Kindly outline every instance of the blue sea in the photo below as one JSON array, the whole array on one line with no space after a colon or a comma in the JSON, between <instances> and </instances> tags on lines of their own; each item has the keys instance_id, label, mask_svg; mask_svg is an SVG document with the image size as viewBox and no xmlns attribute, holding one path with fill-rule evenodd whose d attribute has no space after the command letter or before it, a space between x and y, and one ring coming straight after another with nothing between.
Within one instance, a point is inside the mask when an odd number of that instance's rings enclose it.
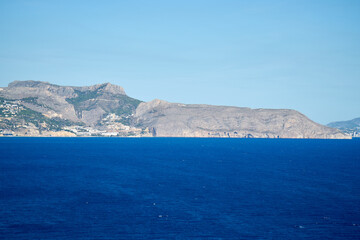
<instances>
[{"instance_id":1,"label":"blue sea","mask_svg":"<svg viewBox=\"0 0 360 240\"><path fill-rule=\"evenodd\" d=\"M48 239L263 239L360 239L360 140L226 139L174 138L0 138L0 238L29 240Z\"/></svg>"}]
</instances>

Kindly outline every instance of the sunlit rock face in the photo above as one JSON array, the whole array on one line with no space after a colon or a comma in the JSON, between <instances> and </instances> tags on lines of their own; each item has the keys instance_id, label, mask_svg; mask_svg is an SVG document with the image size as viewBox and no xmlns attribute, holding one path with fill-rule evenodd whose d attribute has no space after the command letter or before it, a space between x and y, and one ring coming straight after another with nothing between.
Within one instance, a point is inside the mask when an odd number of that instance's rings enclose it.
<instances>
[{"instance_id":1,"label":"sunlit rock face","mask_svg":"<svg viewBox=\"0 0 360 240\"><path fill-rule=\"evenodd\" d=\"M187 104L171 103L157 99L147 103L141 103L136 110L135 117L137 124L147 127L152 130L153 135L161 137L227 137L250 138L349 138L338 130L315 123L302 114L294 110L284 109L255 109L235 107L203 105Z\"/></svg>"}]
</instances>

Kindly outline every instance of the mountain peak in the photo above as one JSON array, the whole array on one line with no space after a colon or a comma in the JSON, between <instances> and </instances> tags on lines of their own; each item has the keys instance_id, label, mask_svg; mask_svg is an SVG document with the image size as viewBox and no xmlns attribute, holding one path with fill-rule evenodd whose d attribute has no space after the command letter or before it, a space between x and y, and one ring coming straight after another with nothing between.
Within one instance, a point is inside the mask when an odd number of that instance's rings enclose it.
<instances>
[{"instance_id":1,"label":"mountain peak","mask_svg":"<svg viewBox=\"0 0 360 240\"><path fill-rule=\"evenodd\" d=\"M101 83L103 84L98 84L86 87L75 87L75 88L80 90L81 91L87 90L92 91L99 91L116 95L120 94L121 95L126 95L126 94L123 88L120 86L109 83Z\"/></svg>"},{"instance_id":2,"label":"mountain peak","mask_svg":"<svg viewBox=\"0 0 360 240\"><path fill-rule=\"evenodd\" d=\"M104 92L110 93L115 95L119 94L124 95L126 95L126 93L122 87L117 85L112 84L108 82L107 83L103 83L90 86L86 87L80 87L70 86L70 88L77 89L81 89L93 91L97 90L101 90ZM17 80L8 84L8 87L11 88L25 87L34 88L40 88L38 87L46 88L51 86L54 87L60 87L60 86L43 81L28 80L22 81Z\"/></svg>"},{"instance_id":3,"label":"mountain peak","mask_svg":"<svg viewBox=\"0 0 360 240\"><path fill-rule=\"evenodd\" d=\"M54 86L54 85L48 82L41 81L29 80L21 81L17 80L8 84L8 87L32 87L47 86L51 85Z\"/></svg>"}]
</instances>

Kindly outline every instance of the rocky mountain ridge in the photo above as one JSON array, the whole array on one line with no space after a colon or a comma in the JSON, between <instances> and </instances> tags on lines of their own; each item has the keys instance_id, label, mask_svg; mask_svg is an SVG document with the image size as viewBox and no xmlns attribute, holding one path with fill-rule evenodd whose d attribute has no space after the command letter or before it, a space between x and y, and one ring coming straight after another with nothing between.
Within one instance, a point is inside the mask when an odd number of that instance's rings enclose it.
<instances>
[{"instance_id":1,"label":"rocky mountain ridge","mask_svg":"<svg viewBox=\"0 0 360 240\"><path fill-rule=\"evenodd\" d=\"M215 106L210 105L171 103L156 99L147 103L127 96L122 87L108 83L82 87L60 86L45 82L35 81L16 81L9 84L8 87L0 88L0 132L4 135L33 136L137 136L178 137L214 137L259 138L349 138L338 130L315 123L302 114L294 110L284 109L253 109L241 107Z\"/></svg>"},{"instance_id":2,"label":"rocky mountain ridge","mask_svg":"<svg viewBox=\"0 0 360 240\"><path fill-rule=\"evenodd\" d=\"M153 135L165 137L225 137L248 138L347 138L338 130L323 126L312 121L302 114L294 110L284 109L255 109L235 107L194 104L188 104L170 103L157 99L147 103L141 103L136 110L134 117L136 123L140 126L145 126L154 130Z\"/></svg>"}]
</instances>

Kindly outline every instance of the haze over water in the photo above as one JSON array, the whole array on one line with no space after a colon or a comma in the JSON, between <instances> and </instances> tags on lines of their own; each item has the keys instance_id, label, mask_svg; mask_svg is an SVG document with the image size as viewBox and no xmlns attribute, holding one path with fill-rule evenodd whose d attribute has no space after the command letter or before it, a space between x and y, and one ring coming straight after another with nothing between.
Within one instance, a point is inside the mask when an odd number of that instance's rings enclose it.
<instances>
[{"instance_id":1,"label":"haze over water","mask_svg":"<svg viewBox=\"0 0 360 240\"><path fill-rule=\"evenodd\" d=\"M119 138L0 138L0 236L4 239L360 239L360 141L356 139L350 140L300 140L278 139L213 139L153 138L149 139Z\"/></svg>"}]
</instances>

